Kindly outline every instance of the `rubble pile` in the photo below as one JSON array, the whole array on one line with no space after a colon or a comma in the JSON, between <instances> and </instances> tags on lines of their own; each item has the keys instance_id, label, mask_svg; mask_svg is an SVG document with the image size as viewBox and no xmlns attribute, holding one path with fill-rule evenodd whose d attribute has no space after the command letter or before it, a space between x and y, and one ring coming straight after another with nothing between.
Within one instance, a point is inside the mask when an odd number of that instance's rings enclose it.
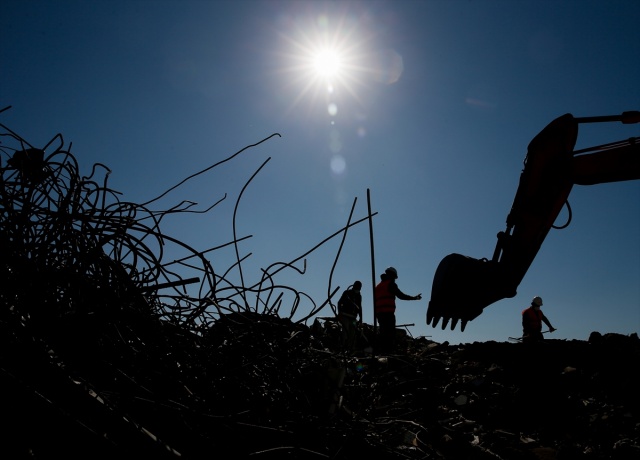
<instances>
[{"instance_id":1,"label":"rubble pile","mask_svg":"<svg viewBox=\"0 0 640 460\"><path fill-rule=\"evenodd\" d=\"M121 202L95 171L108 168L97 164L89 177L79 175L76 161L58 135L43 149L37 149L0 124L0 280L0 403L4 420L0 446L1 458L80 459L150 458L317 459L353 460L369 457L387 459L627 459L640 457L640 403L637 380L640 345L639 337L594 333L585 341L546 340L537 345L503 342L452 345L399 334L396 353L376 354L376 330L366 323L353 353L342 349L336 318L318 316L323 304L298 320L279 314L283 299L275 290L281 288L295 294L294 313L303 295L291 287L268 283L280 268L292 268L290 263L277 263L265 271L265 279L251 286L235 285L214 270L202 252L159 232L159 223L166 215L190 212L191 204L182 203L165 211L150 211L149 205ZM188 253L183 259L164 262L161 255L173 243ZM188 293L184 286L199 282L199 296ZM197 270L194 278L178 275L187 269ZM255 304L247 302L249 292L259 296Z\"/></svg>"},{"instance_id":2,"label":"rubble pile","mask_svg":"<svg viewBox=\"0 0 640 460\"><path fill-rule=\"evenodd\" d=\"M532 348L520 343L491 342L451 345L404 337L401 353L382 356L364 350L351 354L343 354L326 328L308 328L274 316L232 314L214 326L209 337L196 337L162 324L151 324L135 342L92 353L67 347L64 356L42 341L17 342L3 322L2 385L3 414L10 423L3 436L3 451L17 457L53 458L62 454L66 458L118 458L128 455L152 455L156 458L203 458L215 453L226 458L320 458L355 459L367 455L392 459L518 459L573 458L618 459L636 458L640 450L640 407L636 379L640 342L637 335L593 334L590 341L548 340Z\"/></svg>"}]
</instances>

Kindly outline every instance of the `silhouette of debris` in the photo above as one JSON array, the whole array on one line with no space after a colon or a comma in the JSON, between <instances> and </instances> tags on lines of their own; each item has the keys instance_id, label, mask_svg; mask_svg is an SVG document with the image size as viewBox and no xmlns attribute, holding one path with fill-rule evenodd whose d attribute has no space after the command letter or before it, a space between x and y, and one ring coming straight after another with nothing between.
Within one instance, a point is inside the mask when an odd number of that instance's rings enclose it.
<instances>
[{"instance_id":1,"label":"silhouette of debris","mask_svg":"<svg viewBox=\"0 0 640 460\"><path fill-rule=\"evenodd\" d=\"M295 262L275 263L254 286L234 285L212 267L206 255L217 248L198 251L160 231L161 220L168 214L194 212L192 203L183 203L164 211L150 211L151 201L142 205L119 201L118 193L108 188L106 166L95 165L89 177L79 176L77 162L58 135L43 149L35 148L2 124L0 208L0 378L4 425L0 448L3 458L144 458L359 459L367 457L389 459L630 459L640 455L640 401L637 382L640 342L637 336L593 333L586 341L547 340L532 347L521 343L487 342L453 346L399 333L397 354L374 355L375 330L365 323L354 354L341 351L338 326L333 316L318 316L330 308L330 298L318 304L300 291L272 282L280 269L296 269ZM282 291L294 294L293 312L306 300L309 312L299 321L282 314ZM186 258L165 263L162 256L166 244L182 247ZM185 288L198 283L197 297ZM345 233L351 222L336 235Z\"/></svg>"}]
</instances>

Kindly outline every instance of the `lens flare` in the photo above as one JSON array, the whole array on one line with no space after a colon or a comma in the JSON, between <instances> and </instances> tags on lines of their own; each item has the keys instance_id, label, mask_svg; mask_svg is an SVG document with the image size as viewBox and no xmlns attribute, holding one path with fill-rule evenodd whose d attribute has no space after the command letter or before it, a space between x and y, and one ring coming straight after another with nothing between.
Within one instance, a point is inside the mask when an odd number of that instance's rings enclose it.
<instances>
[{"instance_id":1,"label":"lens flare","mask_svg":"<svg viewBox=\"0 0 640 460\"><path fill-rule=\"evenodd\" d=\"M341 106L354 100L364 103L366 99L365 89L368 84L376 83L379 63L373 48L376 36L371 27L371 21L362 21L363 12L336 11L315 15L306 9L303 13L289 16L285 26L277 32L281 42L278 47L278 59L273 60L274 70L287 93L294 95L290 100L290 109L303 102L315 109L321 104L325 107L339 100Z\"/></svg>"}]
</instances>

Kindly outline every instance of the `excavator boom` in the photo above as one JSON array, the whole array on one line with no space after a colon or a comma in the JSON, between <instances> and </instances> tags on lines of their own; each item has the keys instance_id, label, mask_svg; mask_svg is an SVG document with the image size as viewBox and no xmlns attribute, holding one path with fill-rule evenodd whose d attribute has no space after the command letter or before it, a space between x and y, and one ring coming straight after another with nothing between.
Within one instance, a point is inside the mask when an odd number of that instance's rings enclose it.
<instances>
[{"instance_id":1,"label":"excavator boom","mask_svg":"<svg viewBox=\"0 0 640 460\"><path fill-rule=\"evenodd\" d=\"M520 284L568 198L573 185L587 185L640 179L640 138L634 138L574 152L579 123L591 123L617 121L627 124L640 122L640 111L632 111L615 116L576 118L569 114L558 117L546 126L529 144L515 197L506 221L506 230L498 233L496 246L492 258L477 259L454 253L447 255L438 265L433 280L431 298L428 305L426 323L436 328L441 318L443 330L451 320L451 331L460 321L463 332L467 323L480 315L487 306L502 299L514 297Z\"/></svg>"}]
</instances>

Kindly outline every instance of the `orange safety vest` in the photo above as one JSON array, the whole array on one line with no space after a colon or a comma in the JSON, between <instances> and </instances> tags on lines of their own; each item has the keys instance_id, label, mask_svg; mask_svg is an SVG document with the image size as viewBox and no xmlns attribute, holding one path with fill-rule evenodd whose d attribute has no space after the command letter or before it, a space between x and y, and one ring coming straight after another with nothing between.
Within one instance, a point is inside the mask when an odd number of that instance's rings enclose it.
<instances>
[{"instance_id":1,"label":"orange safety vest","mask_svg":"<svg viewBox=\"0 0 640 460\"><path fill-rule=\"evenodd\" d=\"M528 330L525 332L534 332L541 331L542 327L542 313L539 311L537 311L530 306L522 311L523 319L523 328Z\"/></svg>"},{"instance_id":2,"label":"orange safety vest","mask_svg":"<svg viewBox=\"0 0 640 460\"><path fill-rule=\"evenodd\" d=\"M390 291L390 286L393 280L384 280L376 285L374 292L375 297L374 304L374 309L375 313L385 313L389 312L394 313L396 309L395 300L395 294Z\"/></svg>"}]
</instances>

